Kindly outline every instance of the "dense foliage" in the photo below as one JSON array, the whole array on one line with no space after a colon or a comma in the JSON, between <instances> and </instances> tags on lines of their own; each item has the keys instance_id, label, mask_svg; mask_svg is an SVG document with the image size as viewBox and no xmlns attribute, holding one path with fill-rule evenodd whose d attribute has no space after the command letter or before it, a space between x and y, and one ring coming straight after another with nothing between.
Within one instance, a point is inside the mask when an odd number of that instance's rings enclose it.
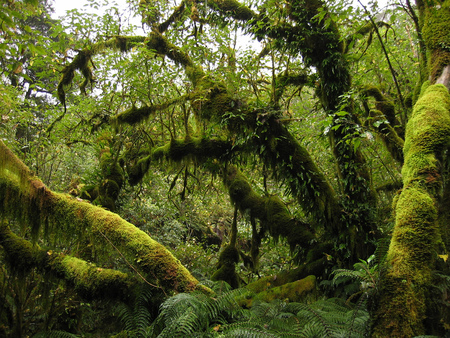
<instances>
[{"instance_id":1,"label":"dense foliage","mask_svg":"<svg viewBox=\"0 0 450 338\"><path fill-rule=\"evenodd\" d=\"M450 143L450 71L449 0L392 3L304 0L275 1L221 0L129 1L126 10L114 3L90 1L87 10L69 10L64 18L52 18L51 1L2 1L0 16L0 257L0 337L51 336L182 337L186 336L305 337L413 337L427 334L441 336L450 328L448 305L449 188L447 148Z\"/></svg>"}]
</instances>

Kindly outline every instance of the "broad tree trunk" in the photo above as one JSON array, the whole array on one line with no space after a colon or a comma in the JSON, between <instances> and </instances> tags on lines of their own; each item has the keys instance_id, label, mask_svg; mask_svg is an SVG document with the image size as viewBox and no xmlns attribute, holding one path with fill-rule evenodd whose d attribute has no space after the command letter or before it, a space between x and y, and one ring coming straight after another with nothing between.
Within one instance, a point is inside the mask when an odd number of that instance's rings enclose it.
<instances>
[{"instance_id":1,"label":"broad tree trunk","mask_svg":"<svg viewBox=\"0 0 450 338\"><path fill-rule=\"evenodd\" d=\"M395 226L387 258L387 270L382 275L377 293L373 298L373 322L372 331L373 337L408 337L429 334L440 325L439 318L431 318L433 301L429 295L433 285L433 271L436 262L439 244L442 238L439 225L440 212L446 209L442 207L444 184L448 179L445 175L443 160L450 141L450 80L448 74L450 67L450 35L448 27L450 20L450 0L440 3L418 1L417 6L420 11L422 36L427 49L428 59L429 80L423 85L421 95L414 107L413 113L407 125L404 149L403 188L396 202L395 209Z\"/></svg>"}]
</instances>

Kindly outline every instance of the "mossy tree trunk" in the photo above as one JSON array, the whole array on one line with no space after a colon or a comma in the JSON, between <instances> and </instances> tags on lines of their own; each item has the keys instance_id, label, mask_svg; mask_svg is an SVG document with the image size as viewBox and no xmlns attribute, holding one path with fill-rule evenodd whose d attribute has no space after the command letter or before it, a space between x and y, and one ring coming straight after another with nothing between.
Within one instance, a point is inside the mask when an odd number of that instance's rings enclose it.
<instances>
[{"instance_id":1,"label":"mossy tree trunk","mask_svg":"<svg viewBox=\"0 0 450 338\"><path fill-rule=\"evenodd\" d=\"M413 113L407 125L404 148L403 187L395 206L395 226L387 257L387 268L380 280L378 291L372 299L373 322L372 333L373 337L409 337L442 332L440 317L433 314L430 293L433 288L433 273L442 236L438 220L447 218L439 213L445 210L447 190L444 186L448 181L445 158L450 142L450 107L449 82L447 75L450 64L450 33L448 27L450 16L450 0L441 3L435 2L417 2L422 22L422 33L427 50L429 79L423 86L421 96L415 105Z\"/></svg>"}]
</instances>

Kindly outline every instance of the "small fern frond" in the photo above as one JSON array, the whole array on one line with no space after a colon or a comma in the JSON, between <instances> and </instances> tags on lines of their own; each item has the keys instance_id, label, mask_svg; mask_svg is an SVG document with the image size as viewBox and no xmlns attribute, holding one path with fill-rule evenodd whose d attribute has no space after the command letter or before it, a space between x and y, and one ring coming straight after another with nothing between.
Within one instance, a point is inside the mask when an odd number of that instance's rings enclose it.
<instances>
[{"instance_id":1,"label":"small fern frond","mask_svg":"<svg viewBox=\"0 0 450 338\"><path fill-rule=\"evenodd\" d=\"M131 304L125 304L121 303L117 306L118 316L124 327L124 330L131 332L133 332L134 337L145 337L147 329L151 323L151 314L149 310L152 293L150 289L144 287L139 293Z\"/></svg>"},{"instance_id":2,"label":"small fern frond","mask_svg":"<svg viewBox=\"0 0 450 338\"><path fill-rule=\"evenodd\" d=\"M36 334L31 337L33 338L79 338L80 336L68 332L55 330L53 331L41 332Z\"/></svg>"},{"instance_id":3,"label":"small fern frond","mask_svg":"<svg viewBox=\"0 0 450 338\"><path fill-rule=\"evenodd\" d=\"M266 330L254 327L251 323L242 323L242 322L229 328L223 331L226 337L232 337L265 338L279 338L278 334L267 332Z\"/></svg>"}]
</instances>

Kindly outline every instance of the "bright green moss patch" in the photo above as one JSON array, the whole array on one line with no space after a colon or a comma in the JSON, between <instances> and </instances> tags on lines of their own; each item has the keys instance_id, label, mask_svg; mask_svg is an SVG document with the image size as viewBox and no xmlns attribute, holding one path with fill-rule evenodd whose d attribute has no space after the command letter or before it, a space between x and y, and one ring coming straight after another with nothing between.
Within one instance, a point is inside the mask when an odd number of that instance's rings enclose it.
<instances>
[{"instance_id":1,"label":"bright green moss patch","mask_svg":"<svg viewBox=\"0 0 450 338\"><path fill-rule=\"evenodd\" d=\"M312 293L316 291L316 276L309 276L305 278L291 283L289 283L258 293L255 297L255 299L260 300L267 302L270 302L276 299L285 300L292 302L301 302Z\"/></svg>"},{"instance_id":2,"label":"bright green moss patch","mask_svg":"<svg viewBox=\"0 0 450 338\"><path fill-rule=\"evenodd\" d=\"M253 302L257 300L259 301L270 302L276 299L292 302L307 302L316 300L317 296L316 276L311 275L302 279L276 286L276 277L269 277L263 278L256 282L250 284L246 287L249 291L249 293L244 295L237 300L240 305L249 308L252 306Z\"/></svg>"},{"instance_id":3,"label":"bright green moss patch","mask_svg":"<svg viewBox=\"0 0 450 338\"><path fill-rule=\"evenodd\" d=\"M64 255L59 255L49 252L49 264L54 271L71 285L72 285L79 295L87 299L103 297L125 299L131 294L131 288L134 282L126 273L110 269L105 269L77 258Z\"/></svg>"},{"instance_id":4,"label":"bright green moss patch","mask_svg":"<svg viewBox=\"0 0 450 338\"><path fill-rule=\"evenodd\" d=\"M122 272L110 269L104 269L93 264L80 259L51 251L47 251L16 235L12 232L4 225L0 225L0 243L5 251L5 255L9 260L11 271L24 273L28 273L31 269L36 268L40 271L50 273L62 279L75 288L79 295L87 299L102 297L107 297L110 299L127 299L132 289L137 284L137 280Z\"/></svg>"},{"instance_id":5,"label":"bright green moss patch","mask_svg":"<svg viewBox=\"0 0 450 338\"><path fill-rule=\"evenodd\" d=\"M431 81L434 82L440 76L442 71L450 62L450 31L448 28L448 24L450 21L450 2L447 0L441 4L427 8L425 13L422 31L423 39L429 52L429 61L428 69Z\"/></svg>"}]
</instances>

